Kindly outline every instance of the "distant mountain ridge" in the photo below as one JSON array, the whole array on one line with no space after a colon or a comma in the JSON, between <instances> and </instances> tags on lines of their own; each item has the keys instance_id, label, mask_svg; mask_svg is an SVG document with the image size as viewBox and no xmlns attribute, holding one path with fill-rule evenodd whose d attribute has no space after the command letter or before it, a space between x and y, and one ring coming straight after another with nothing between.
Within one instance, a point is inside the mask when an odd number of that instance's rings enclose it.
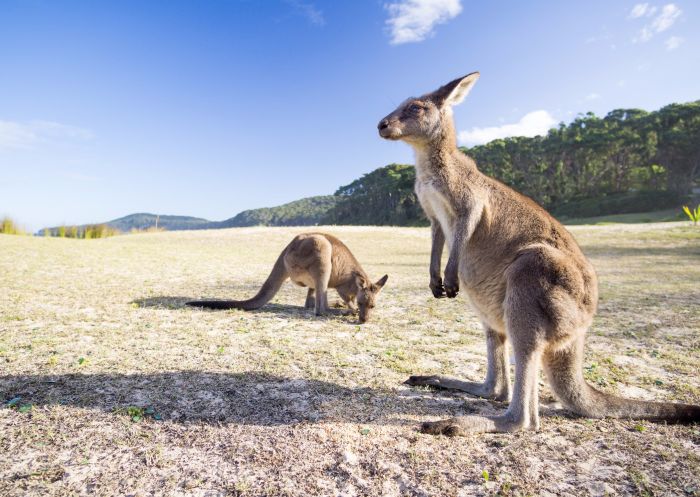
<instances>
[{"instance_id":1,"label":"distant mountain ridge","mask_svg":"<svg viewBox=\"0 0 700 497\"><path fill-rule=\"evenodd\" d=\"M483 173L502 182L529 197L560 219L570 219L659 210L695 203L694 192L700 185L700 100L692 102L668 105L656 111L633 109L616 109L601 118L592 113L580 114L569 124L562 123L541 136L504 138L461 150L474 159ZM311 226L320 224L418 226L429 224L414 193L415 169L412 165L392 164L375 170L338 189L334 195L309 197L278 206L244 211L222 222L184 216L159 216L142 212L103 223L124 232L158 226L170 230L223 228L261 225L270 226Z\"/></svg>"},{"instance_id":2,"label":"distant mountain ridge","mask_svg":"<svg viewBox=\"0 0 700 497\"><path fill-rule=\"evenodd\" d=\"M125 232L131 231L132 229L143 230L157 226L167 230L178 230L201 229L202 227L212 223L211 221L201 218L186 216L164 215L159 215L148 213L135 213L116 219L104 223L120 231Z\"/></svg>"},{"instance_id":3,"label":"distant mountain ridge","mask_svg":"<svg viewBox=\"0 0 700 497\"><path fill-rule=\"evenodd\" d=\"M144 230L156 227L170 231L208 229L216 229L236 227L265 226L311 226L321 224L338 202L338 197L334 195L328 195L304 198L278 206L247 210L241 212L231 218L221 221L213 221L202 218L188 216L162 215L147 213L136 213L99 224L105 224L122 232L129 232L133 230ZM47 230L53 233L57 232L58 226L39 229L39 234ZM80 225L79 230L88 225Z\"/></svg>"}]
</instances>

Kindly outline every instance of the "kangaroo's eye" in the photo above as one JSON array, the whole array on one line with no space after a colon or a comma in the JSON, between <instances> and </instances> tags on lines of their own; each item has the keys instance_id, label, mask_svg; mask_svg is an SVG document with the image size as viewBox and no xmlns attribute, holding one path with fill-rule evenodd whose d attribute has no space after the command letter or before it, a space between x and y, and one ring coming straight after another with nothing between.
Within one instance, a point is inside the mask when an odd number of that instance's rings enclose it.
<instances>
[{"instance_id":1,"label":"kangaroo's eye","mask_svg":"<svg viewBox=\"0 0 700 497\"><path fill-rule=\"evenodd\" d=\"M411 104L408 108L409 112L413 113L417 113L421 111L422 109L422 107L416 104Z\"/></svg>"}]
</instances>

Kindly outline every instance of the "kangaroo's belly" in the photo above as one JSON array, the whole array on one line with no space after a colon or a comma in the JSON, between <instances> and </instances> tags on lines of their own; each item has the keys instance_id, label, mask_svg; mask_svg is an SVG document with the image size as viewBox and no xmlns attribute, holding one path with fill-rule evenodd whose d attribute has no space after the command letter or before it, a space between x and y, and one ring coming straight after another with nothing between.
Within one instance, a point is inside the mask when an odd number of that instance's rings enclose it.
<instances>
[{"instance_id":1,"label":"kangaroo's belly","mask_svg":"<svg viewBox=\"0 0 700 497\"><path fill-rule=\"evenodd\" d=\"M289 275L290 280L294 283L300 286L313 288L315 287L314 280L308 269L307 264L302 264L292 256L287 255L285 258L285 266Z\"/></svg>"},{"instance_id":2,"label":"kangaroo's belly","mask_svg":"<svg viewBox=\"0 0 700 497\"><path fill-rule=\"evenodd\" d=\"M429 217L436 219L439 223L445 236L446 242L450 249L453 241L454 212L447 198L437 189L433 185L430 181L417 181L415 189L417 196L422 207Z\"/></svg>"},{"instance_id":3,"label":"kangaroo's belly","mask_svg":"<svg viewBox=\"0 0 700 497\"><path fill-rule=\"evenodd\" d=\"M315 288L315 284L314 280L308 272L304 271L300 271L295 273L290 271L290 277L291 281L296 284L303 287Z\"/></svg>"}]
</instances>

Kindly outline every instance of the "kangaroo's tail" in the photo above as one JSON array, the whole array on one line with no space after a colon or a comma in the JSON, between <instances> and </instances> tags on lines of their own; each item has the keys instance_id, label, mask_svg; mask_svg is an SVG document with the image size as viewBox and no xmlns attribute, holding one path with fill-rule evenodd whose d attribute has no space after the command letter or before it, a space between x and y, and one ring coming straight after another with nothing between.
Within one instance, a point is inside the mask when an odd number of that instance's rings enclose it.
<instances>
[{"instance_id":1,"label":"kangaroo's tail","mask_svg":"<svg viewBox=\"0 0 700 497\"><path fill-rule=\"evenodd\" d=\"M234 300L203 300L186 302L186 305L197 307L202 307L212 309L233 309L252 310L260 308L273 298L289 275L285 266L284 261L285 250L278 258L270 274L256 295L252 299L238 301Z\"/></svg>"},{"instance_id":2,"label":"kangaroo's tail","mask_svg":"<svg viewBox=\"0 0 700 497\"><path fill-rule=\"evenodd\" d=\"M601 418L605 417L618 418L643 419L655 421L666 421L672 423L687 423L700 422L700 405L696 405L666 402L656 402L627 399L602 392L592 387L585 381L582 368L583 348L583 337L569 347L545 354L544 362L549 381L554 391L567 408L582 416L594 418Z\"/></svg>"}]
</instances>

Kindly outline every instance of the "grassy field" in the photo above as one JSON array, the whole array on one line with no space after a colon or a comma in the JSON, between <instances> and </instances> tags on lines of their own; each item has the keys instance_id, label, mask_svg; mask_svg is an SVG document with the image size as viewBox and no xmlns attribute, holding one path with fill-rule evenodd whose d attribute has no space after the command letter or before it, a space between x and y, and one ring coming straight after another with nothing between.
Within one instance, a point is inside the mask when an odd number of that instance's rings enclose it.
<instances>
[{"instance_id":1,"label":"grassy field","mask_svg":"<svg viewBox=\"0 0 700 497\"><path fill-rule=\"evenodd\" d=\"M566 219L564 222L569 225L599 225L617 223L629 224L634 223L649 223L660 222L683 221L688 219L679 207L673 209L669 209L650 212L622 214L618 214L586 218Z\"/></svg>"},{"instance_id":2,"label":"grassy field","mask_svg":"<svg viewBox=\"0 0 700 497\"><path fill-rule=\"evenodd\" d=\"M203 311L182 306L192 297L239 298L254 294L285 244L302 229L262 228L144 234L97 240L56 239L0 235L0 403L0 495L186 495L203 496L236 495L457 495L700 495L700 426L669 426L644 422L573 418L556 403L545 384L541 395L542 429L536 433L484 435L453 439L423 435L416 431L418 422L474 412L497 413L506 406L457 393L413 389L401 384L411 374L443 373L476 380L485 376L484 346L479 322L464 299L434 300L428 288L429 233L425 228L326 228L346 242L374 279L388 272L390 278L371 322L360 327L353 318L340 315L319 319L302 308L305 290L287 283L272 304L258 311ZM571 229L600 274L600 311L587 338L586 377L601 389L637 398L700 403L700 231L683 222L608 226L576 226Z\"/></svg>"}]
</instances>

